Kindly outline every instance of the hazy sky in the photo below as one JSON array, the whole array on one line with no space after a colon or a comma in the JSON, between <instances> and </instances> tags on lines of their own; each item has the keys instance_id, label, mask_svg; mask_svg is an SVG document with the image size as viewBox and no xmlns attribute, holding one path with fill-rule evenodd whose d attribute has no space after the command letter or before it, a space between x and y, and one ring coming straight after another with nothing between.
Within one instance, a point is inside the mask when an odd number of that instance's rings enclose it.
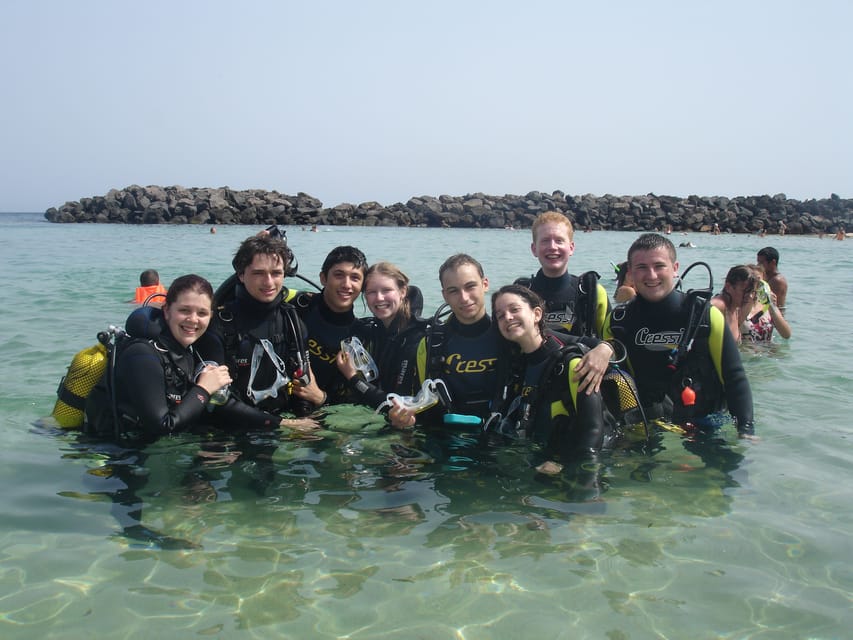
<instances>
[{"instance_id":1,"label":"hazy sky","mask_svg":"<svg viewBox=\"0 0 853 640\"><path fill-rule=\"evenodd\" d=\"M374 200L387 205L417 195L522 194L532 190L602 194L736 195L785 193L793 198L853 197L853 36L853 3L848 0L626 1L352 1L2 0L0 7L0 211L37 211L132 184L274 189L286 193L308 192L330 206Z\"/></svg>"}]
</instances>

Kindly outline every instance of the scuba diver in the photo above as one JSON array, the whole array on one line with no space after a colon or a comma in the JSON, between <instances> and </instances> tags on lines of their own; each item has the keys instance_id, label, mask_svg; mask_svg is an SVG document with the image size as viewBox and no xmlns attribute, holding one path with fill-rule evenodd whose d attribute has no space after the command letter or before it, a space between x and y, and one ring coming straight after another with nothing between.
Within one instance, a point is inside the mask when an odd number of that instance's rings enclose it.
<instances>
[{"instance_id":1,"label":"scuba diver","mask_svg":"<svg viewBox=\"0 0 853 640\"><path fill-rule=\"evenodd\" d=\"M293 391L297 396L316 404L336 404L358 402L356 394L336 365L336 360L342 341L352 336L357 320L353 311L353 305L361 292L367 265L366 256L358 249L351 246L340 246L333 249L324 260L319 276L322 288L319 293L300 293L294 300L299 316L308 328L308 341L313 375L316 381L316 391L309 387L298 387Z\"/></svg>"},{"instance_id":2,"label":"scuba diver","mask_svg":"<svg viewBox=\"0 0 853 640\"><path fill-rule=\"evenodd\" d=\"M290 301L296 294L284 286L284 278L294 270L295 260L283 236L274 227L266 233L249 237L241 243L232 261L235 272L216 292L212 336L205 344L212 359L227 363L234 381L235 392L241 400L265 412L276 414L287 411L299 416L306 416L323 403L323 394L311 375L307 343L307 331ZM289 420L281 424L294 429L310 429L317 425L312 421Z\"/></svg>"},{"instance_id":3,"label":"scuba diver","mask_svg":"<svg viewBox=\"0 0 853 640\"><path fill-rule=\"evenodd\" d=\"M752 393L735 341L721 312L709 303L711 291L689 291L685 293L677 289L678 265L674 244L661 234L647 233L635 240L628 252L629 267L638 294L636 298L611 312L605 331L605 339L618 341L626 350L629 368L636 382L647 419L664 418L679 424L703 425L705 417L727 408L734 417L739 437L751 437L754 433Z\"/></svg>"},{"instance_id":4,"label":"scuba diver","mask_svg":"<svg viewBox=\"0 0 853 640\"><path fill-rule=\"evenodd\" d=\"M414 395L418 390L416 361L418 344L425 334L427 321L420 317L423 302L420 290L409 283L409 278L396 266L388 262L379 262L369 267L364 280L363 295L373 317L359 319L354 326L353 335L358 338L376 366L376 377L359 372L355 358L349 354L347 349L340 349L335 363L360 402L376 408L386 400L388 392L405 396Z\"/></svg>"},{"instance_id":5,"label":"scuba diver","mask_svg":"<svg viewBox=\"0 0 853 640\"><path fill-rule=\"evenodd\" d=\"M545 320L545 304L536 293L521 285L506 285L492 296L493 317L503 338L513 345L500 369L504 370L500 384L501 394L494 406L495 411L486 426L509 438L531 439L545 446L546 450L565 460L591 457L598 453L614 434L615 420L605 407L600 391L587 390L588 381L582 381L576 372L582 357L589 349L601 347L609 354L613 353L612 346L594 338L582 338L548 329Z\"/></svg>"},{"instance_id":6,"label":"scuba diver","mask_svg":"<svg viewBox=\"0 0 853 640\"><path fill-rule=\"evenodd\" d=\"M106 371L86 400L86 434L119 438L154 437L193 430L197 427L213 425L232 430L236 424L243 428L269 428L279 424L279 417L255 409L239 401L224 389L233 382L227 366L213 363L196 349L196 344L205 333L211 320L213 293L210 283L198 275L191 274L177 278L169 288L162 310L152 307L143 307L131 314L126 325L128 334L117 337Z\"/></svg>"},{"instance_id":7,"label":"scuba diver","mask_svg":"<svg viewBox=\"0 0 853 640\"><path fill-rule=\"evenodd\" d=\"M531 251L542 267L531 277L516 279L515 284L527 287L539 295L546 304L545 322L551 325L561 325L566 332L578 336L600 336L610 307L606 290L598 283L599 275L591 271L578 276L568 273L569 258L574 254L573 225L564 214L554 211L549 211L541 214L533 221Z\"/></svg>"}]
</instances>

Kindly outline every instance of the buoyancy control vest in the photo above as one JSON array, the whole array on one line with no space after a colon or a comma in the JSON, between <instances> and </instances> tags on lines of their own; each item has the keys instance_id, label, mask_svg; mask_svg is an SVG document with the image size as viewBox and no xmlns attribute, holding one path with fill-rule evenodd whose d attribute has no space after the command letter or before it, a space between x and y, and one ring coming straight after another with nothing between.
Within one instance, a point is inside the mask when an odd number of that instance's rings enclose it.
<instances>
[{"instance_id":1,"label":"buoyancy control vest","mask_svg":"<svg viewBox=\"0 0 853 640\"><path fill-rule=\"evenodd\" d=\"M309 383L309 357L305 329L294 306L287 300L294 300L299 294L286 288L270 304L256 301L235 278L232 282L231 295L225 294L225 284L216 291L219 303L214 310L214 326L222 337L225 354L225 361L235 382L235 387L247 402L267 411L275 412L286 409L303 416L311 411L310 403L296 399L284 385ZM278 387L258 399L251 394L253 390L270 388L274 385ZM265 351L262 341L266 341L278 359Z\"/></svg>"},{"instance_id":2,"label":"buoyancy control vest","mask_svg":"<svg viewBox=\"0 0 853 640\"><path fill-rule=\"evenodd\" d=\"M615 339L625 346L635 348L635 357L642 355L645 360L640 364L643 371L645 391L642 400L649 419L663 417L680 424L690 422L725 408L725 396L721 370L721 356L725 325L724 317L710 302L712 287L705 289L693 289L686 292L674 291L669 294L677 297L656 304L669 304L661 310L669 321L666 327L646 328L642 315L647 303L639 297L615 308L610 316L609 329ZM631 364L629 348L629 365L636 375L637 362ZM645 349L648 353L636 352L637 347ZM647 343L639 346L638 341Z\"/></svg>"},{"instance_id":3,"label":"buoyancy control vest","mask_svg":"<svg viewBox=\"0 0 853 640\"><path fill-rule=\"evenodd\" d=\"M375 317L360 318L353 327L353 335L359 339L376 364L379 371L379 380L372 384L363 380L360 375L349 381L364 403L376 407L386 400L388 392L404 396L415 395L420 387L417 370L417 352L420 341L426 334L428 321L420 317L423 304L421 291L416 287L409 284L407 297L410 305L410 316L407 324L403 329L398 329L396 318L388 329Z\"/></svg>"},{"instance_id":4,"label":"buoyancy control vest","mask_svg":"<svg viewBox=\"0 0 853 640\"><path fill-rule=\"evenodd\" d=\"M452 315L448 305L442 305L435 313L418 348L418 369L420 382L429 379L442 379L450 394L452 413L476 415L486 419L489 414L491 401L497 381L497 371L502 343L496 328L488 316L471 325L460 324Z\"/></svg>"},{"instance_id":5,"label":"buoyancy control vest","mask_svg":"<svg viewBox=\"0 0 853 640\"><path fill-rule=\"evenodd\" d=\"M121 356L131 345L146 343L159 360L164 373L166 400L169 406L175 406L193 383L192 378L194 361L181 364L182 356L174 354L168 346L158 339L163 328L162 310L148 306L135 310L127 319L124 330L112 327L109 333L99 334L99 338L105 346L107 353L105 369L86 399L84 431L89 436L121 439L127 432L138 428L138 418L130 406L119 398L116 387L116 365Z\"/></svg>"},{"instance_id":6,"label":"buoyancy control vest","mask_svg":"<svg viewBox=\"0 0 853 640\"><path fill-rule=\"evenodd\" d=\"M593 451L608 445L620 428L636 424L646 425L639 403L639 398L632 377L612 364L602 381L600 394L578 393L577 385L572 376L572 363L586 354L590 348L574 336L550 329L539 354L529 359L516 355L503 361L501 374L504 381L492 405L500 409L493 414L487 426L512 438L529 438L563 451Z\"/></svg>"},{"instance_id":7,"label":"buoyancy control vest","mask_svg":"<svg viewBox=\"0 0 853 640\"><path fill-rule=\"evenodd\" d=\"M556 328L560 327L572 335L600 337L600 328L603 324L609 305L606 292L599 284L600 275L594 271L587 271L578 276L566 273L562 278L547 278L540 270L537 274L516 279L515 283L529 288L542 297L545 303L545 319L549 326Z\"/></svg>"}]
</instances>

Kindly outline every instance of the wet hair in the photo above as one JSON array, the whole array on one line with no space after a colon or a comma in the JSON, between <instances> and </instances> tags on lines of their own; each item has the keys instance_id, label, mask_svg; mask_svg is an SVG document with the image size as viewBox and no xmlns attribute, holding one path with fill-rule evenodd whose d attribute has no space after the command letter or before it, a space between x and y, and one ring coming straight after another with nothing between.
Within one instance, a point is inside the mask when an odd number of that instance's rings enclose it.
<instances>
[{"instance_id":1,"label":"wet hair","mask_svg":"<svg viewBox=\"0 0 853 640\"><path fill-rule=\"evenodd\" d=\"M626 279L628 274L628 261L623 261L618 265L618 269L616 272L616 287L617 289L625 284Z\"/></svg>"},{"instance_id":2,"label":"wet hair","mask_svg":"<svg viewBox=\"0 0 853 640\"><path fill-rule=\"evenodd\" d=\"M375 264L369 267L365 275L364 284L362 288L363 296L367 287L367 282L371 275L381 275L392 279L401 293L404 288L408 289L409 279L396 265L389 262L383 261ZM402 299L401 305L397 315L406 325L412 316L410 301L406 295Z\"/></svg>"},{"instance_id":3,"label":"wet hair","mask_svg":"<svg viewBox=\"0 0 853 640\"><path fill-rule=\"evenodd\" d=\"M666 250L672 263L676 261L676 250L674 245L669 239L662 235L655 233L646 233L639 236L631 245L628 251L628 258L627 262L630 266L632 255L638 251L648 251L662 248Z\"/></svg>"},{"instance_id":4,"label":"wet hair","mask_svg":"<svg viewBox=\"0 0 853 640\"><path fill-rule=\"evenodd\" d=\"M151 286L159 284L160 281L158 272L153 269L147 269L140 274L139 278L140 286Z\"/></svg>"},{"instance_id":5,"label":"wet hair","mask_svg":"<svg viewBox=\"0 0 853 640\"><path fill-rule=\"evenodd\" d=\"M545 318L545 304L542 298L536 293L530 289L524 286L515 284L503 285L499 290L492 295L492 317L496 323L495 306L498 299L501 295L512 294L517 295L525 301L531 309L541 308L543 312L539 322L537 325L542 336L546 336L547 324Z\"/></svg>"},{"instance_id":6,"label":"wet hair","mask_svg":"<svg viewBox=\"0 0 853 640\"><path fill-rule=\"evenodd\" d=\"M744 296L748 295L755 291L761 278L757 276L752 265L738 265L730 268L725 278L725 282L733 287L742 282L747 283L743 293ZM720 295L731 300L731 296L724 288Z\"/></svg>"},{"instance_id":7,"label":"wet hair","mask_svg":"<svg viewBox=\"0 0 853 640\"><path fill-rule=\"evenodd\" d=\"M735 285L741 282L748 281L754 278L754 274L750 265L736 265L738 266L731 267L726 275L725 282L732 285Z\"/></svg>"},{"instance_id":8,"label":"wet hair","mask_svg":"<svg viewBox=\"0 0 853 640\"><path fill-rule=\"evenodd\" d=\"M531 228L533 241L536 242L537 238L537 233L540 226L547 223L556 223L565 225L567 228L569 240L573 240L574 230L571 220L563 214L557 211L547 211L538 215L534 221Z\"/></svg>"},{"instance_id":9,"label":"wet hair","mask_svg":"<svg viewBox=\"0 0 853 640\"><path fill-rule=\"evenodd\" d=\"M232 265L237 275L242 275L251 264L257 255L263 255L276 256L281 259L286 274L294 256L283 238L270 235L254 235L244 240L240 245L232 261Z\"/></svg>"},{"instance_id":10,"label":"wet hair","mask_svg":"<svg viewBox=\"0 0 853 640\"><path fill-rule=\"evenodd\" d=\"M460 253L449 257L442 264L439 269L439 279L443 288L443 276L446 271L451 270L455 270L467 264L474 266L481 278L485 277L484 271L481 263L469 255L464 253Z\"/></svg>"},{"instance_id":11,"label":"wet hair","mask_svg":"<svg viewBox=\"0 0 853 640\"><path fill-rule=\"evenodd\" d=\"M167 292L164 306L168 306L174 303L180 295L188 291L194 291L201 295L205 295L213 301L213 290L211 285L207 279L195 274L187 274L174 279Z\"/></svg>"},{"instance_id":12,"label":"wet hair","mask_svg":"<svg viewBox=\"0 0 853 640\"><path fill-rule=\"evenodd\" d=\"M757 255L764 258L769 262L775 262L778 266L779 260L779 254L778 250L773 247L769 246L763 248L759 251Z\"/></svg>"},{"instance_id":13,"label":"wet hair","mask_svg":"<svg viewBox=\"0 0 853 640\"><path fill-rule=\"evenodd\" d=\"M759 281L763 281L765 276L763 267L759 264L748 264L747 267L752 271L755 278Z\"/></svg>"},{"instance_id":14,"label":"wet hair","mask_svg":"<svg viewBox=\"0 0 853 640\"><path fill-rule=\"evenodd\" d=\"M328 275L329 271L336 265L342 263L350 263L357 269L361 270L364 276L368 267L367 261L363 252L356 247L348 246L338 246L331 251L326 257L321 268L322 275Z\"/></svg>"}]
</instances>

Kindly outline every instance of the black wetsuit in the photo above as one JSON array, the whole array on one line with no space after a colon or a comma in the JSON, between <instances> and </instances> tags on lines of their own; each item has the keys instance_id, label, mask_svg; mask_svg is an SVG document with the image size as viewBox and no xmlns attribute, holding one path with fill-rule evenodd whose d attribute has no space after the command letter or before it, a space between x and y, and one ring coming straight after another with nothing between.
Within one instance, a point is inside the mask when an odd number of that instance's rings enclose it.
<instances>
[{"instance_id":1,"label":"black wetsuit","mask_svg":"<svg viewBox=\"0 0 853 640\"><path fill-rule=\"evenodd\" d=\"M381 321L374 318L362 318L355 324L354 333L373 358L379 371L379 380L371 384L364 381L360 376L356 375L347 382L360 402L375 408L385 401L388 393L395 393L402 396L413 396L421 389L417 373L417 352L419 344L425 334L427 321L421 318L411 318L407 326L399 331L395 322L387 329Z\"/></svg>"},{"instance_id":2,"label":"black wetsuit","mask_svg":"<svg viewBox=\"0 0 853 640\"><path fill-rule=\"evenodd\" d=\"M549 331L543 344L529 355L515 349L510 357L505 380L502 384L505 390L502 411L505 415L495 429L511 437L530 438L547 446L550 451L566 456L585 455L599 451L608 437L612 435L613 419L608 419L601 394L578 393L578 382L573 379L574 368L589 346L585 341L594 339L577 337Z\"/></svg>"},{"instance_id":3,"label":"black wetsuit","mask_svg":"<svg viewBox=\"0 0 853 640\"><path fill-rule=\"evenodd\" d=\"M453 315L440 330L443 334L442 346L438 348L438 353L428 354L427 337L421 340L418 349L418 374L420 383L427 378L440 378L448 388L452 403L451 412L478 416L485 419L489 416L491 404L498 380L497 364L501 348L501 337L487 314L479 321L471 325L462 324Z\"/></svg>"},{"instance_id":4,"label":"black wetsuit","mask_svg":"<svg viewBox=\"0 0 853 640\"><path fill-rule=\"evenodd\" d=\"M548 324L561 326L573 335L602 335L603 327L610 309L608 296L602 285L596 283L595 308L593 312L593 327L585 327L588 310L577 308L579 295L579 277L568 273L555 278L546 276L541 269L533 277L516 279L515 283L528 287L542 298L546 304L545 320ZM579 314L584 314L584 319L579 323Z\"/></svg>"},{"instance_id":5,"label":"black wetsuit","mask_svg":"<svg viewBox=\"0 0 853 640\"><path fill-rule=\"evenodd\" d=\"M193 382L194 372L200 360L191 347L186 348L179 344L164 325L157 340L131 339L119 347L114 373L117 414L121 423L121 432L140 432L146 435L160 435L191 430L197 426L213 424L231 428L267 428L278 424L278 419L232 399L208 413L209 393Z\"/></svg>"},{"instance_id":6,"label":"black wetsuit","mask_svg":"<svg viewBox=\"0 0 853 640\"><path fill-rule=\"evenodd\" d=\"M308 330L308 343L311 360L311 366L318 385L327 395L327 402L331 404L350 403L359 402L358 398L338 369L335 360L340 348L341 341L353 335L357 320L352 310L344 312L336 312L329 308L321 293L303 294L297 297L297 309Z\"/></svg>"},{"instance_id":7,"label":"black wetsuit","mask_svg":"<svg viewBox=\"0 0 853 640\"><path fill-rule=\"evenodd\" d=\"M199 342L197 348L206 359L228 364L234 382L232 388L242 401L271 413L289 411L301 416L309 414L313 408L309 403L291 394L287 385L278 389L276 397L267 397L255 403L248 393L253 353L260 339L270 340L275 352L284 360L287 378L297 377L299 366L295 355L300 345L307 344L307 331L294 312L290 314L291 322L286 314L286 308L291 306L282 300L288 292L284 290L270 303L261 302L252 297L242 284L237 284L234 298L215 311L211 330ZM276 381L277 375L275 364L265 354L260 360L252 385L255 391L269 388ZM213 345L212 336L219 336L222 345ZM307 368L307 353L303 353L304 367ZM302 336L298 341L295 336L296 331Z\"/></svg>"},{"instance_id":8,"label":"black wetsuit","mask_svg":"<svg viewBox=\"0 0 853 640\"><path fill-rule=\"evenodd\" d=\"M685 301L685 294L675 290L658 303L648 302L640 296L612 311L605 332L605 339L616 338L627 350L628 363L634 376L643 405L651 409L649 417L673 417L679 422L690 421L726 407L735 416L739 433L749 434L753 432L753 406L750 386L742 364L737 345L718 309L711 306L698 331L691 352L684 357L684 368L676 373L671 367L671 352L677 346L688 326L690 307ZM696 394L696 407L685 407L681 399L681 392L688 377Z\"/></svg>"}]
</instances>

